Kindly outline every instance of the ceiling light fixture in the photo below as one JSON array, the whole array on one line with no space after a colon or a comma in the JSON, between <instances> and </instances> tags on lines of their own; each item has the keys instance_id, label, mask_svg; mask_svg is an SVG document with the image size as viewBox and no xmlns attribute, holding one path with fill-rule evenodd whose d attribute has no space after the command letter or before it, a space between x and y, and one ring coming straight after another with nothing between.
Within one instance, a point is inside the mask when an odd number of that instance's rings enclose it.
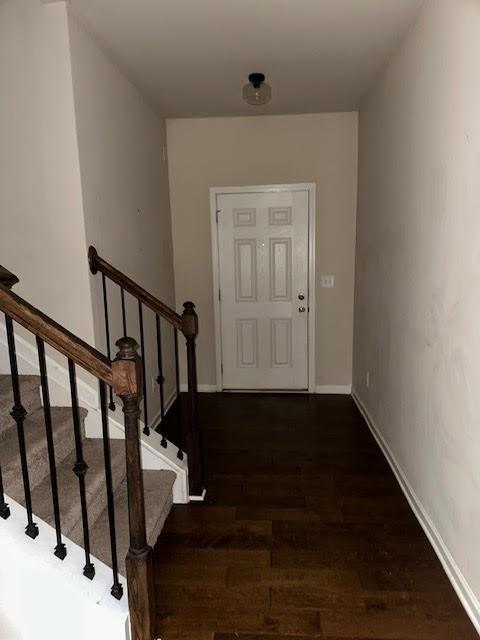
<instances>
[{"instance_id":1,"label":"ceiling light fixture","mask_svg":"<svg viewBox=\"0 0 480 640\"><path fill-rule=\"evenodd\" d=\"M265 81L265 75L262 73L251 73L249 76L249 84L244 85L242 93L244 101L250 105L258 106L267 104L271 99L271 87Z\"/></svg>"}]
</instances>

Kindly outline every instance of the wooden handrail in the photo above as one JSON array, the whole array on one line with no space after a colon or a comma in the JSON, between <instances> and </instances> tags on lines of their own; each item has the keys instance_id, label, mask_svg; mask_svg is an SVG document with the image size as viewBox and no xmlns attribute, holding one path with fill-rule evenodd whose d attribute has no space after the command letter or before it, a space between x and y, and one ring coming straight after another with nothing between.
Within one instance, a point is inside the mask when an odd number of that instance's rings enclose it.
<instances>
[{"instance_id":1,"label":"wooden handrail","mask_svg":"<svg viewBox=\"0 0 480 640\"><path fill-rule=\"evenodd\" d=\"M90 246L88 252L88 257L91 273L95 274L99 271L135 297L143 303L155 313L162 317L175 327L183 332L183 324L182 317L167 305L159 300L128 277L99 256L95 248Z\"/></svg>"},{"instance_id":2,"label":"wooden handrail","mask_svg":"<svg viewBox=\"0 0 480 640\"><path fill-rule=\"evenodd\" d=\"M5 284L0 284L0 309L18 323L58 351L93 375L102 380L108 385L112 386L112 370L110 360L98 351L66 329L39 310L12 292Z\"/></svg>"},{"instance_id":3,"label":"wooden handrail","mask_svg":"<svg viewBox=\"0 0 480 640\"><path fill-rule=\"evenodd\" d=\"M122 291L123 319L124 329L126 333L126 324L123 291L127 291L139 301L139 313L143 303L158 316L165 319L184 335L186 343L188 386L187 390L188 404L188 414L186 438L181 433L181 442L178 453L183 454L181 450L183 442L186 443L189 473L189 490L191 496L201 497L204 493L204 484L202 446L199 419L199 406L196 355L196 341L198 333L198 318L194 303L190 301L185 302L183 312L181 316L100 257L94 247L90 246L88 252L88 257L91 273L95 274L100 270L103 278L105 318L107 345L109 344L109 331L108 306L105 280L106 276L121 287ZM180 397L180 389L178 373L178 352L175 346L177 384L177 393ZM144 346L142 317L140 314L140 336L143 356ZM147 413L147 390L145 385L143 389L144 403L144 417ZM146 424L145 434L149 436L148 420L144 420ZM177 344L177 335L175 331L175 345ZM160 340L157 327L157 342ZM158 378L161 382L161 373ZM145 358L142 365L145 366ZM145 368L142 375L145 376Z\"/></svg>"}]
</instances>

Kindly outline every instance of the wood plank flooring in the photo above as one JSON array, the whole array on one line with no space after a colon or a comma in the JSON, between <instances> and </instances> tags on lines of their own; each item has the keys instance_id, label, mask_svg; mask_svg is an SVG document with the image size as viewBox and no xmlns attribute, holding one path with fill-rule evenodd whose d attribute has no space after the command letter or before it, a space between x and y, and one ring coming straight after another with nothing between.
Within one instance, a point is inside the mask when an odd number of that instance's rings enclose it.
<instances>
[{"instance_id":1,"label":"wood plank flooring","mask_svg":"<svg viewBox=\"0 0 480 640\"><path fill-rule=\"evenodd\" d=\"M472 640L478 637L382 455L350 397L344 396L201 394L201 414L205 447L207 498L205 504L175 505L155 550L156 586L160 615L158 623L161 640L305 640L312 638L360 640Z\"/></svg>"}]
</instances>

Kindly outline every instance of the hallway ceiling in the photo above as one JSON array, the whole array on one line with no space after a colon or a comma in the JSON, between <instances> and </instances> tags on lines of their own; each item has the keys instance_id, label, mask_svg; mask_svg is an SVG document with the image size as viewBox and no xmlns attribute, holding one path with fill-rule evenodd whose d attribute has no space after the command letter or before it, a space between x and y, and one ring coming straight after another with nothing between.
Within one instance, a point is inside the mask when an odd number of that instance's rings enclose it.
<instances>
[{"instance_id":1,"label":"hallway ceiling","mask_svg":"<svg viewBox=\"0 0 480 640\"><path fill-rule=\"evenodd\" d=\"M253 115L355 110L375 75L391 54L422 4L422 0L69 0L70 5L98 36L112 56L160 112L171 117ZM242 101L241 91L249 72L263 71L274 92L271 103L262 107L249 106Z\"/></svg>"}]
</instances>

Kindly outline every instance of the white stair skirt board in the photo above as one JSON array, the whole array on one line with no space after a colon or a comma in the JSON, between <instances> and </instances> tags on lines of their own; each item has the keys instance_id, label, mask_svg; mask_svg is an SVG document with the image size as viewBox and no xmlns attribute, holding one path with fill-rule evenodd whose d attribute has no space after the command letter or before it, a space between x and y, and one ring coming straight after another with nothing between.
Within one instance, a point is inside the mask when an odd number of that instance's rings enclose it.
<instances>
[{"instance_id":1,"label":"white stair skirt board","mask_svg":"<svg viewBox=\"0 0 480 640\"><path fill-rule=\"evenodd\" d=\"M195 502L203 502L205 499L206 493L206 489L203 489L203 491L201 495L197 496L190 496L190 501Z\"/></svg>"},{"instance_id":2,"label":"white stair skirt board","mask_svg":"<svg viewBox=\"0 0 480 640\"><path fill-rule=\"evenodd\" d=\"M153 433L149 436L142 434L144 423L140 420L142 468L149 470L170 470L175 472L177 477L173 487L173 502L179 504L189 503L188 486L188 470L187 455L182 461L177 458L178 448L169 442L167 448L161 447L161 435ZM90 384L77 376L79 405L88 411L85 421L85 435L90 438L102 438L102 423L98 400L98 382L93 376L89 376ZM47 355L47 365L51 406L71 407L70 384L68 370ZM15 337L19 373L39 375L37 348L18 334ZM114 414L109 411L109 431L111 439L124 439L123 413L118 405ZM10 375L10 371L5 324L0 322L0 374ZM176 397L174 393L167 401L166 410L170 407ZM158 424L161 415L156 414L151 424Z\"/></svg>"},{"instance_id":3,"label":"white stair skirt board","mask_svg":"<svg viewBox=\"0 0 480 640\"><path fill-rule=\"evenodd\" d=\"M8 520L0 520L0 548L7 551L2 554L2 570L0 574L0 600L3 612L8 616L8 622L15 632L11 640L33 640L37 639L60 640L88 640L94 638L105 640L126 640L130 638L127 584L125 577L119 577L124 589L124 595L120 601L111 596L112 570L98 559L92 557L96 571L95 579L89 580L82 573L85 560L84 549L65 538L68 554L62 562L52 553L56 543L55 529L35 516L39 529L39 535L34 541L25 535L26 511L21 505L6 496L6 500L10 507L11 514ZM10 636L1 635L0 628L0 637L10 640Z\"/></svg>"},{"instance_id":4,"label":"white stair skirt board","mask_svg":"<svg viewBox=\"0 0 480 640\"><path fill-rule=\"evenodd\" d=\"M461 602L477 631L480 635L480 603L459 568L442 538L411 485L405 473L399 464L385 439L377 427L356 391L353 389L352 396L360 412L364 418L372 434L376 440L397 479L404 494L409 504L432 546Z\"/></svg>"}]
</instances>

